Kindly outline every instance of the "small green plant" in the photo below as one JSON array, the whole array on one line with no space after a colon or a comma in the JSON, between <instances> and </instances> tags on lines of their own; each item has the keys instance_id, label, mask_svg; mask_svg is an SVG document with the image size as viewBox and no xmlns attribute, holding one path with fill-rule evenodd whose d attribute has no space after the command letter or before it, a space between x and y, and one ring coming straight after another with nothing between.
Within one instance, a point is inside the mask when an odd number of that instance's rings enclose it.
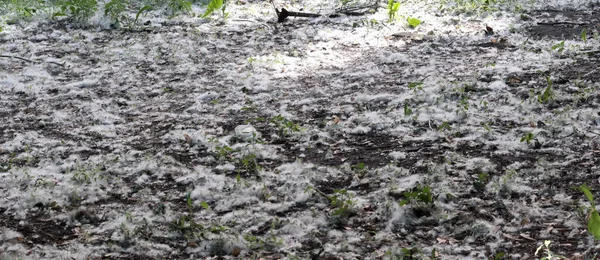
<instances>
[{"instance_id":1,"label":"small green plant","mask_svg":"<svg viewBox=\"0 0 600 260\"><path fill-rule=\"evenodd\" d=\"M408 107L408 103L405 102L404 105L404 115L406 116L410 116L413 112L413 110L412 109Z\"/></svg>"},{"instance_id":2,"label":"small green plant","mask_svg":"<svg viewBox=\"0 0 600 260\"><path fill-rule=\"evenodd\" d=\"M482 125L484 129L486 132L487 133L492 133L493 131L493 129L491 127L491 122L485 122L483 123L482 124Z\"/></svg>"},{"instance_id":3,"label":"small green plant","mask_svg":"<svg viewBox=\"0 0 600 260\"><path fill-rule=\"evenodd\" d=\"M229 13L225 12L226 8L226 2L223 0L211 0L207 7L206 11L205 12L202 16L202 18L206 18L216 11L220 9L221 9L221 14L222 18L227 18Z\"/></svg>"},{"instance_id":4,"label":"small green plant","mask_svg":"<svg viewBox=\"0 0 600 260\"><path fill-rule=\"evenodd\" d=\"M447 130L448 131L452 130L452 128L450 124L446 121L445 121L438 127L438 131L442 132L443 131Z\"/></svg>"},{"instance_id":5,"label":"small green plant","mask_svg":"<svg viewBox=\"0 0 600 260\"><path fill-rule=\"evenodd\" d=\"M473 182L473 186L476 190L481 191L485 190L485 187L489 181L490 180L489 175L490 174L484 173L480 173L477 175L477 179Z\"/></svg>"},{"instance_id":6,"label":"small green plant","mask_svg":"<svg viewBox=\"0 0 600 260\"><path fill-rule=\"evenodd\" d=\"M252 154L248 154L240 159L240 163L241 163L243 169L249 173L252 174L258 173L258 172L262 167L258 164L257 157L256 155Z\"/></svg>"},{"instance_id":7,"label":"small green plant","mask_svg":"<svg viewBox=\"0 0 600 260\"><path fill-rule=\"evenodd\" d=\"M191 191L188 191L186 195L186 201L188 208L188 210L191 212L192 211L194 207L192 198L191 197Z\"/></svg>"},{"instance_id":8,"label":"small green plant","mask_svg":"<svg viewBox=\"0 0 600 260\"><path fill-rule=\"evenodd\" d=\"M0 3L0 10L11 10L15 12L19 17L23 17L28 18L44 10L48 10L49 6L45 2L44 0L7 0L3 3L4 4ZM1 33L1 28L0 31Z\"/></svg>"},{"instance_id":9,"label":"small green plant","mask_svg":"<svg viewBox=\"0 0 600 260\"><path fill-rule=\"evenodd\" d=\"M554 98L553 87L552 89L553 83L550 77L548 76L546 76L547 82L547 86L543 92L539 94L538 95L538 102L543 104L547 103Z\"/></svg>"},{"instance_id":10,"label":"small green plant","mask_svg":"<svg viewBox=\"0 0 600 260\"><path fill-rule=\"evenodd\" d=\"M101 171L102 165L91 166L93 165L79 165L76 169L67 171L66 174L72 174L71 180L78 184L90 184L105 179L105 176L101 175Z\"/></svg>"},{"instance_id":11,"label":"small green plant","mask_svg":"<svg viewBox=\"0 0 600 260\"><path fill-rule=\"evenodd\" d=\"M278 115L273 117L268 121L274 124L279 128L280 134L282 137L290 134L294 132L298 132L301 130L299 125L294 123L290 120L287 119L280 115Z\"/></svg>"},{"instance_id":12,"label":"small green plant","mask_svg":"<svg viewBox=\"0 0 600 260\"><path fill-rule=\"evenodd\" d=\"M420 25L422 21L417 18L409 17L407 19L408 24L410 28L415 28Z\"/></svg>"},{"instance_id":13,"label":"small green plant","mask_svg":"<svg viewBox=\"0 0 600 260\"><path fill-rule=\"evenodd\" d=\"M530 132L526 133L525 133L520 140L520 142L526 142L528 144L532 143L530 142L536 140L534 134Z\"/></svg>"},{"instance_id":14,"label":"small green plant","mask_svg":"<svg viewBox=\"0 0 600 260\"><path fill-rule=\"evenodd\" d=\"M363 176L366 174L367 170L366 171L366 166L364 162L360 162L351 167L358 175Z\"/></svg>"},{"instance_id":15,"label":"small green plant","mask_svg":"<svg viewBox=\"0 0 600 260\"><path fill-rule=\"evenodd\" d=\"M222 161L226 160L230 158L231 158L234 153L238 152L238 150L232 148L226 145L218 145L214 148L217 154L219 160Z\"/></svg>"},{"instance_id":16,"label":"small green plant","mask_svg":"<svg viewBox=\"0 0 600 260\"><path fill-rule=\"evenodd\" d=\"M172 221L169 225L170 230L179 232L187 238L190 239L198 236L198 233L204 230L204 227L200 224L195 222L192 216L187 214L182 214L179 218Z\"/></svg>"},{"instance_id":17,"label":"small green plant","mask_svg":"<svg viewBox=\"0 0 600 260\"><path fill-rule=\"evenodd\" d=\"M412 92L416 94L419 91L423 91L423 82L409 82L408 86L409 90L414 91Z\"/></svg>"},{"instance_id":18,"label":"small green plant","mask_svg":"<svg viewBox=\"0 0 600 260\"><path fill-rule=\"evenodd\" d=\"M597 212L594 198L589 188L585 184L578 187L580 191L584 194L590 203L591 205L588 209L589 218L587 223L588 227L588 232L591 233L596 240L600 240L600 214Z\"/></svg>"},{"instance_id":19,"label":"small green plant","mask_svg":"<svg viewBox=\"0 0 600 260\"><path fill-rule=\"evenodd\" d=\"M559 43L552 46L551 48L552 50L556 50L557 52L562 53L564 50L565 42L563 41Z\"/></svg>"},{"instance_id":20,"label":"small green plant","mask_svg":"<svg viewBox=\"0 0 600 260\"><path fill-rule=\"evenodd\" d=\"M206 201L202 201L201 203L200 201L200 205L204 210L208 210L210 209L209 205Z\"/></svg>"},{"instance_id":21,"label":"small green plant","mask_svg":"<svg viewBox=\"0 0 600 260\"><path fill-rule=\"evenodd\" d=\"M334 191L334 195L328 197L332 206L336 208L333 212L333 215L336 216L343 215L347 214L349 210L351 210L354 204L353 197L354 199L354 194L349 192L345 189L335 189Z\"/></svg>"},{"instance_id":22,"label":"small green plant","mask_svg":"<svg viewBox=\"0 0 600 260\"><path fill-rule=\"evenodd\" d=\"M542 250L542 247L546 252L546 256L541 258L540 260L549 260L562 259L566 259L565 257L558 255L557 255L552 252L551 252L549 247L551 243L551 241L549 240L545 240L543 244L538 247L534 255L537 256L540 250Z\"/></svg>"},{"instance_id":23,"label":"small green plant","mask_svg":"<svg viewBox=\"0 0 600 260\"><path fill-rule=\"evenodd\" d=\"M388 22L391 22L396 19L398 11L399 11L400 4L401 3L395 0L388 0L387 10L388 12Z\"/></svg>"},{"instance_id":24,"label":"small green plant","mask_svg":"<svg viewBox=\"0 0 600 260\"><path fill-rule=\"evenodd\" d=\"M457 109L458 107L457 113L460 112L466 112L469 108L469 104L468 100L469 100L467 95L463 95L463 96L459 101L457 104Z\"/></svg>"},{"instance_id":25,"label":"small green plant","mask_svg":"<svg viewBox=\"0 0 600 260\"><path fill-rule=\"evenodd\" d=\"M399 202L399 205L402 206L414 202L418 202L422 203L426 205L433 205L435 196L434 196L430 187L428 186L423 186L419 185L409 190L402 193L402 196L405 198Z\"/></svg>"},{"instance_id":26,"label":"small green plant","mask_svg":"<svg viewBox=\"0 0 600 260\"><path fill-rule=\"evenodd\" d=\"M113 23L118 26L121 25L128 20L129 17L125 14L127 2L124 0L112 0L106 4L104 8L104 14L110 17Z\"/></svg>"},{"instance_id":27,"label":"small green plant","mask_svg":"<svg viewBox=\"0 0 600 260\"><path fill-rule=\"evenodd\" d=\"M171 11L171 16L175 16L180 13L189 14L193 13L191 7L192 3L186 0L170 0L168 4L168 7Z\"/></svg>"},{"instance_id":28,"label":"small green plant","mask_svg":"<svg viewBox=\"0 0 600 260\"><path fill-rule=\"evenodd\" d=\"M57 4L59 8L59 11L54 13L52 17L67 16L74 20L81 22L86 20L90 18L97 11L98 5L97 0L58 0Z\"/></svg>"},{"instance_id":29,"label":"small green plant","mask_svg":"<svg viewBox=\"0 0 600 260\"><path fill-rule=\"evenodd\" d=\"M583 40L585 44L586 42L587 44L587 28L584 28L581 33L582 42Z\"/></svg>"}]
</instances>

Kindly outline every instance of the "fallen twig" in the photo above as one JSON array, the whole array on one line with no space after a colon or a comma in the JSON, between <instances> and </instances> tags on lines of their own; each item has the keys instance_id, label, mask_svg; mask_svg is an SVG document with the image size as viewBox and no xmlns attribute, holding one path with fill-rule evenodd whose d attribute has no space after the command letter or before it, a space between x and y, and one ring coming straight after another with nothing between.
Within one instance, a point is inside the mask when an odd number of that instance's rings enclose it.
<instances>
[{"instance_id":1,"label":"fallen twig","mask_svg":"<svg viewBox=\"0 0 600 260\"><path fill-rule=\"evenodd\" d=\"M590 23L580 23L564 21L559 21L555 22L537 22L537 25L558 25L562 24L575 25L587 25Z\"/></svg>"},{"instance_id":2,"label":"fallen twig","mask_svg":"<svg viewBox=\"0 0 600 260\"><path fill-rule=\"evenodd\" d=\"M0 55L0 57L7 58L14 58L29 62L33 62L31 63L35 62L32 60L17 56L4 55Z\"/></svg>"},{"instance_id":3,"label":"fallen twig","mask_svg":"<svg viewBox=\"0 0 600 260\"><path fill-rule=\"evenodd\" d=\"M44 62L44 61L38 61L29 59L23 57L7 55L0 55L0 58L12 58L17 59L28 62L33 63L39 63ZM49 63L64 67L66 65L57 62L51 61L45 61L46 62Z\"/></svg>"},{"instance_id":4,"label":"fallen twig","mask_svg":"<svg viewBox=\"0 0 600 260\"><path fill-rule=\"evenodd\" d=\"M367 14L370 10L376 10L379 5L377 0L373 2L375 3L362 6L356 6L347 8L343 8L339 9L334 13L327 15L315 13L293 12L283 8L279 11L275 6L273 0L270 0L271 3L275 10L278 17L278 22L280 23L284 22L287 17L321 17L323 16L331 18L339 17L342 15L356 16L363 15ZM356 11L358 10L366 10L364 11Z\"/></svg>"}]
</instances>

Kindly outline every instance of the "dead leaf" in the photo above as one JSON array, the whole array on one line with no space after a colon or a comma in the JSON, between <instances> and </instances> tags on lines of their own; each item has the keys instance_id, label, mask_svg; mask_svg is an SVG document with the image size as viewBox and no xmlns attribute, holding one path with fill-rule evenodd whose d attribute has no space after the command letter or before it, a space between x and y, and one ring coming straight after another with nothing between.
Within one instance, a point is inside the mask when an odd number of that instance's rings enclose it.
<instances>
[{"instance_id":1,"label":"dead leaf","mask_svg":"<svg viewBox=\"0 0 600 260\"><path fill-rule=\"evenodd\" d=\"M534 122L530 122L530 126L532 127L536 127L536 124Z\"/></svg>"},{"instance_id":2,"label":"dead leaf","mask_svg":"<svg viewBox=\"0 0 600 260\"><path fill-rule=\"evenodd\" d=\"M235 247L232 252L232 254L235 258L236 257L241 253L241 249L239 247Z\"/></svg>"},{"instance_id":3,"label":"dead leaf","mask_svg":"<svg viewBox=\"0 0 600 260\"><path fill-rule=\"evenodd\" d=\"M509 79L508 77L508 82L511 83L520 83L523 81L519 78L515 77L510 77Z\"/></svg>"},{"instance_id":4,"label":"dead leaf","mask_svg":"<svg viewBox=\"0 0 600 260\"><path fill-rule=\"evenodd\" d=\"M195 242L188 242L187 246L190 247L198 247L198 244Z\"/></svg>"},{"instance_id":5,"label":"dead leaf","mask_svg":"<svg viewBox=\"0 0 600 260\"><path fill-rule=\"evenodd\" d=\"M190 144L192 143L192 139L191 138L188 134L184 134L184 137L187 143Z\"/></svg>"},{"instance_id":6,"label":"dead leaf","mask_svg":"<svg viewBox=\"0 0 600 260\"><path fill-rule=\"evenodd\" d=\"M334 115L333 118L333 124L338 124L340 122L340 118L339 117Z\"/></svg>"}]
</instances>

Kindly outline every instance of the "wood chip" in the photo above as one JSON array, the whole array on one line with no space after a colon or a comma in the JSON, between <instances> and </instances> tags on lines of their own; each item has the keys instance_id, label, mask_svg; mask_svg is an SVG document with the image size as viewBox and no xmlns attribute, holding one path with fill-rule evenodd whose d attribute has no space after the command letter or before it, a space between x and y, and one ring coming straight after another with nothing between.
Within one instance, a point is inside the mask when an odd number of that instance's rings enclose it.
<instances>
[{"instance_id":1,"label":"wood chip","mask_svg":"<svg viewBox=\"0 0 600 260\"><path fill-rule=\"evenodd\" d=\"M338 124L340 122L340 118L339 117L334 115L333 118L333 124Z\"/></svg>"}]
</instances>

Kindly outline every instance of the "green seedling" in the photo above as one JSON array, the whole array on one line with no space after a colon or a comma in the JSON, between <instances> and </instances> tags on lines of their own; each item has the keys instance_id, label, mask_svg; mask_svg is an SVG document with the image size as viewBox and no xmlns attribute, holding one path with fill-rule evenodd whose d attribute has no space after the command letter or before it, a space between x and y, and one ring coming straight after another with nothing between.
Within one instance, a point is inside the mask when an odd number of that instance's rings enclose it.
<instances>
[{"instance_id":1,"label":"green seedling","mask_svg":"<svg viewBox=\"0 0 600 260\"><path fill-rule=\"evenodd\" d=\"M418 185L420 186L415 187L408 191L403 192L402 196L405 198L399 202L399 205L402 206L414 202L418 202L422 203L426 205L433 205L435 196L434 196L430 187L428 186L424 186Z\"/></svg>"},{"instance_id":2,"label":"green seedling","mask_svg":"<svg viewBox=\"0 0 600 260\"><path fill-rule=\"evenodd\" d=\"M96 0L58 0L57 4L59 8L59 11L54 13L52 17L64 16L68 16L73 19L77 21L84 21L91 17L97 10L98 4Z\"/></svg>"},{"instance_id":3,"label":"green seedling","mask_svg":"<svg viewBox=\"0 0 600 260\"><path fill-rule=\"evenodd\" d=\"M290 134L294 132L298 132L301 130L299 125L294 123L290 120L287 119L280 115L278 115L273 117L268 121L276 125L279 129L280 134L282 137Z\"/></svg>"},{"instance_id":4,"label":"green seedling","mask_svg":"<svg viewBox=\"0 0 600 260\"><path fill-rule=\"evenodd\" d=\"M193 201L191 197L191 191L189 191L188 193L187 191L186 197L186 201L188 208L189 211L192 211L194 206L193 203Z\"/></svg>"},{"instance_id":5,"label":"green seedling","mask_svg":"<svg viewBox=\"0 0 600 260\"><path fill-rule=\"evenodd\" d=\"M391 22L396 19L398 11L399 11L400 4L401 3L395 0L388 0L387 10L388 12L388 22Z\"/></svg>"},{"instance_id":6,"label":"green seedling","mask_svg":"<svg viewBox=\"0 0 600 260\"><path fill-rule=\"evenodd\" d=\"M452 128L448 122L446 121L444 121L438 128L439 131L442 132L440 131L448 130L448 131L452 130Z\"/></svg>"},{"instance_id":7,"label":"green seedling","mask_svg":"<svg viewBox=\"0 0 600 260\"><path fill-rule=\"evenodd\" d=\"M413 110L412 109L408 107L408 103L405 102L404 105L404 115L406 116L410 116L413 112Z\"/></svg>"},{"instance_id":8,"label":"green seedling","mask_svg":"<svg viewBox=\"0 0 600 260\"><path fill-rule=\"evenodd\" d=\"M587 223L588 227L588 232L592 234L595 240L600 240L600 216L596 209L595 202L594 198L589 188L585 185L582 185L577 188L586 196L591 205L588 209L589 218Z\"/></svg>"},{"instance_id":9,"label":"green seedling","mask_svg":"<svg viewBox=\"0 0 600 260\"><path fill-rule=\"evenodd\" d=\"M584 28L581 33L581 38L584 43L587 43L587 28Z\"/></svg>"},{"instance_id":10,"label":"green seedling","mask_svg":"<svg viewBox=\"0 0 600 260\"><path fill-rule=\"evenodd\" d=\"M419 91L423 91L423 82L409 82L408 86L409 90L414 91L412 92L417 93Z\"/></svg>"},{"instance_id":11,"label":"green seedling","mask_svg":"<svg viewBox=\"0 0 600 260\"><path fill-rule=\"evenodd\" d=\"M359 162L359 163L351 167L353 170L361 176L364 176L366 173L367 172L365 163L363 162Z\"/></svg>"},{"instance_id":12,"label":"green seedling","mask_svg":"<svg viewBox=\"0 0 600 260\"><path fill-rule=\"evenodd\" d=\"M525 133L520 140L520 142L526 142L528 144L532 143L530 142L536 140L533 133L529 132L527 133Z\"/></svg>"},{"instance_id":13,"label":"green seedling","mask_svg":"<svg viewBox=\"0 0 600 260\"><path fill-rule=\"evenodd\" d=\"M476 190L481 191L485 190L485 187L489 181L489 174L485 173L480 173L477 175L477 179L473 182L473 186Z\"/></svg>"},{"instance_id":14,"label":"green seedling","mask_svg":"<svg viewBox=\"0 0 600 260\"><path fill-rule=\"evenodd\" d=\"M551 48L552 50L556 50L557 52L562 53L564 50L565 42L563 41L559 43L552 46Z\"/></svg>"},{"instance_id":15,"label":"green seedling","mask_svg":"<svg viewBox=\"0 0 600 260\"><path fill-rule=\"evenodd\" d=\"M207 7L206 11L205 12L202 16L202 18L206 18L210 16L211 14L220 9L221 9L221 14L223 18L227 18L228 14L228 13L225 12L226 8L226 2L223 0L211 0Z\"/></svg>"},{"instance_id":16,"label":"green seedling","mask_svg":"<svg viewBox=\"0 0 600 260\"><path fill-rule=\"evenodd\" d=\"M409 27L414 28L415 28L421 24L421 20L417 19L418 18L408 17L407 20Z\"/></svg>"},{"instance_id":17,"label":"green seedling","mask_svg":"<svg viewBox=\"0 0 600 260\"><path fill-rule=\"evenodd\" d=\"M547 86L544 91L540 94L538 94L538 102L543 104L547 103L554 98L553 87L552 89L553 83L550 77L546 76L547 82Z\"/></svg>"},{"instance_id":18,"label":"green seedling","mask_svg":"<svg viewBox=\"0 0 600 260\"><path fill-rule=\"evenodd\" d=\"M209 205L206 201L202 201L201 203L200 201L200 206L206 210L209 210L210 209Z\"/></svg>"},{"instance_id":19,"label":"green seedling","mask_svg":"<svg viewBox=\"0 0 600 260\"><path fill-rule=\"evenodd\" d=\"M184 0L170 0L168 4L168 7L171 11L171 17L175 17L178 13L191 14L192 12L191 6L192 4L191 2Z\"/></svg>"}]
</instances>

